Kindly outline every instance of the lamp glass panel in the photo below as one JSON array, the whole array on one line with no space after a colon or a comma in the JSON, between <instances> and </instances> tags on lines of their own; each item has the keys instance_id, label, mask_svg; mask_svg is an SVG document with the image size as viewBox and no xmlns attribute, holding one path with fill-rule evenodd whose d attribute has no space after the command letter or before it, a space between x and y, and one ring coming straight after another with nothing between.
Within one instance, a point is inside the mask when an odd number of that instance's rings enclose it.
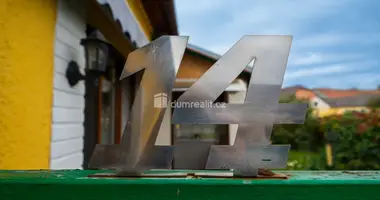
<instances>
[{"instance_id":1,"label":"lamp glass panel","mask_svg":"<svg viewBox=\"0 0 380 200\"><path fill-rule=\"evenodd\" d=\"M86 46L86 50L88 55L87 59L88 65L87 65L89 70L97 70L98 66L97 55L98 50L96 44L95 44L92 42L88 42Z\"/></svg>"},{"instance_id":2,"label":"lamp glass panel","mask_svg":"<svg viewBox=\"0 0 380 200\"><path fill-rule=\"evenodd\" d=\"M104 72L106 70L107 62L107 49L105 45L102 44L98 46L97 51L97 55L98 69L96 70Z\"/></svg>"}]
</instances>

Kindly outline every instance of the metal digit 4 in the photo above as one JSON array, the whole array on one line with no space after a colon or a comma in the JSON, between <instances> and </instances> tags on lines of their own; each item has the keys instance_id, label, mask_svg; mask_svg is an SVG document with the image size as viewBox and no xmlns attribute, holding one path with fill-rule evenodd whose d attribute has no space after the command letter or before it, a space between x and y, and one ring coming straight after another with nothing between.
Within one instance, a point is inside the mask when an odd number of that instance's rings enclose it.
<instances>
[{"instance_id":1,"label":"metal digit 4","mask_svg":"<svg viewBox=\"0 0 380 200\"><path fill-rule=\"evenodd\" d=\"M236 140L233 146L212 145L209 154L206 166L207 169L222 169L226 166L237 171L246 176L256 176L258 168L280 168L285 166L290 145L269 145L273 123L303 123L306 112L307 105L278 104L283 79L292 40L291 36L244 36L195 83L177 100L186 102L193 101L214 101L232 82L253 59L254 61L254 68L244 104L228 104L223 108L214 107L208 108L178 108L174 109L172 124L239 124ZM201 159L194 162L204 163Z\"/></svg>"}]
</instances>

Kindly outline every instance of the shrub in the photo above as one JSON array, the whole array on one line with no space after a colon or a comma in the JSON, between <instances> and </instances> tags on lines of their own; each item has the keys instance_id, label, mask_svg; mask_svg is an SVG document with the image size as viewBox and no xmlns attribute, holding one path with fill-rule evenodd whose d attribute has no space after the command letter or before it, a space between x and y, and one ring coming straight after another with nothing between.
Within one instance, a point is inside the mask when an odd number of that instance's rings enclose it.
<instances>
[{"instance_id":1,"label":"shrub","mask_svg":"<svg viewBox=\"0 0 380 200\"><path fill-rule=\"evenodd\" d=\"M367 106L371 108L379 108L380 106L380 97L376 98L374 98L370 99Z\"/></svg>"},{"instance_id":2,"label":"shrub","mask_svg":"<svg viewBox=\"0 0 380 200\"><path fill-rule=\"evenodd\" d=\"M290 144L292 149L292 150L303 151L316 151L322 147L324 142L323 139L323 135L320 124L319 119L314 116L312 112L312 109L308 109L305 120L304 124L293 124L275 125L273 129L273 133L271 139L273 144ZM308 103L302 100L298 100L293 96L285 96L280 99L280 103Z\"/></svg>"},{"instance_id":3,"label":"shrub","mask_svg":"<svg viewBox=\"0 0 380 200\"><path fill-rule=\"evenodd\" d=\"M334 169L345 170L371 170L380 169L380 120L379 113L375 111L368 113L356 113L358 112L346 113L341 116L328 118L324 119L322 125L326 133L333 126L333 131L337 136L337 140L333 141L332 140L334 160Z\"/></svg>"},{"instance_id":4,"label":"shrub","mask_svg":"<svg viewBox=\"0 0 380 200\"><path fill-rule=\"evenodd\" d=\"M271 139L273 144L291 144L293 153L294 151L303 152L304 156L289 157L289 169L317 169L321 170L325 169L348 170L380 170L380 110L375 108L378 104L373 100L373 106L370 113L348 112L339 116L332 116L321 119L314 117L310 109L306 116L305 123L300 125L293 124L283 125L275 125ZM333 156L334 166L330 167L326 166L326 160L325 143L330 142L333 148ZM288 96L279 101L282 103L306 103L302 101L296 100L294 96ZM306 152L318 152L319 156L309 156Z\"/></svg>"},{"instance_id":5,"label":"shrub","mask_svg":"<svg viewBox=\"0 0 380 200\"><path fill-rule=\"evenodd\" d=\"M310 170L323 169L324 165L325 165L322 159L320 159L320 154L318 153L303 151L290 151L289 153L287 165L287 170L306 170L304 169Z\"/></svg>"}]
</instances>

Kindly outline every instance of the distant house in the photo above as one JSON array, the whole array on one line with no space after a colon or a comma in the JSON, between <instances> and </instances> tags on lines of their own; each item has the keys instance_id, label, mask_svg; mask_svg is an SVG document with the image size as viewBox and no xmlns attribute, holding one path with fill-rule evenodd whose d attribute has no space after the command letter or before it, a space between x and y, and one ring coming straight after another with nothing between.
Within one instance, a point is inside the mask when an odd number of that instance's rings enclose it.
<instances>
[{"instance_id":1,"label":"distant house","mask_svg":"<svg viewBox=\"0 0 380 200\"><path fill-rule=\"evenodd\" d=\"M319 117L323 117L333 115L338 115L351 111L367 112L370 110L367 106L368 102L373 98L378 97L380 96L380 94L372 93L364 93L360 94L361 93L351 96L347 96L335 98L330 98L322 97L318 95L311 99L311 107L312 105L315 109L316 107L316 113Z\"/></svg>"},{"instance_id":2,"label":"distant house","mask_svg":"<svg viewBox=\"0 0 380 200\"><path fill-rule=\"evenodd\" d=\"M315 109L315 114L320 117L323 117L333 115L338 115L348 111L355 111L366 112L369 110L367 107L368 102L373 98L380 97L380 90L360 90L354 89L346 90L325 88L309 89L299 85L296 86L290 87L282 89L282 95L294 95L298 99L303 99L309 101L310 107Z\"/></svg>"},{"instance_id":3,"label":"distant house","mask_svg":"<svg viewBox=\"0 0 380 200\"><path fill-rule=\"evenodd\" d=\"M311 90L299 85L295 86L294 86L282 89L282 94L283 96L294 95L297 99L301 99L308 100L314 97L315 97L315 93Z\"/></svg>"},{"instance_id":4,"label":"distant house","mask_svg":"<svg viewBox=\"0 0 380 200\"><path fill-rule=\"evenodd\" d=\"M345 90L339 89L323 88L319 88L317 89L313 89L313 91L323 95L329 98L338 98L354 96L364 94L380 94L380 90L365 90L351 89Z\"/></svg>"}]
</instances>

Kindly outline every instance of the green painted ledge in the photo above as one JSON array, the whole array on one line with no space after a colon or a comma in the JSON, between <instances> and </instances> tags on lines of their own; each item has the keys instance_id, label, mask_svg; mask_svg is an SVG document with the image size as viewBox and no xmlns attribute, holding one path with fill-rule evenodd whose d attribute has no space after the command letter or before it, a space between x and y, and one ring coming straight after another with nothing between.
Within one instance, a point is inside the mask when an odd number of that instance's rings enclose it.
<instances>
[{"instance_id":1,"label":"green painted ledge","mask_svg":"<svg viewBox=\"0 0 380 200\"><path fill-rule=\"evenodd\" d=\"M325 199L343 200L348 199L357 200L362 199L369 200L380 199L380 171L296 171L276 172L289 174L291 178L284 180L263 180L216 178L199 178L195 179L177 178L91 178L87 175L108 171L67 170L48 171L0 171L0 200L6 200L10 199L15 200L35 199L42 200L70 200L74 199L87 200L119 200L123 199L164 200L180 199L187 200L235 200L246 199L259 200L263 199L268 200L284 199L295 200L303 199L312 200L316 199L320 200Z\"/></svg>"}]
</instances>

